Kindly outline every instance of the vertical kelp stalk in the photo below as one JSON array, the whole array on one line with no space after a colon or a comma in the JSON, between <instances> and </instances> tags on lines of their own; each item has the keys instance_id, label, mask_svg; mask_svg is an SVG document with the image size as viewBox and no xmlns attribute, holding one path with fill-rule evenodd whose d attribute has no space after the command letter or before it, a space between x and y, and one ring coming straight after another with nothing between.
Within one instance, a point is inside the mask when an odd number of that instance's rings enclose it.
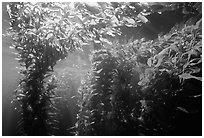
<instances>
[{"instance_id":1,"label":"vertical kelp stalk","mask_svg":"<svg viewBox=\"0 0 204 138\"><path fill-rule=\"evenodd\" d=\"M20 108L14 108L18 109L21 116L18 122L18 135L53 135L56 131L53 129L57 129L57 122L56 117L57 117L55 105L55 99L59 98L55 95L54 89L56 88L54 76L51 73L55 64L59 59L63 59L67 54L66 51L60 53L55 46L50 42L53 40L43 38L41 30L39 29L43 19L43 16L40 12L40 5L36 5L35 7L28 7L21 3L11 3L7 6L10 18L10 23L11 27L9 31L9 36L11 36L14 42L11 48L14 48L17 52L18 57L16 58L20 63L20 73L22 77L16 90L16 97L13 101L18 101ZM38 10L38 12L34 12L34 10Z\"/></svg>"},{"instance_id":2,"label":"vertical kelp stalk","mask_svg":"<svg viewBox=\"0 0 204 138\"><path fill-rule=\"evenodd\" d=\"M111 132L112 128L112 125L110 125L111 121L111 115L112 111L111 98L112 94L111 85L113 82L113 76L114 78L113 72L115 68L116 64L115 58L110 55L107 50L98 50L100 51L96 51L93 55L92 62L93 69L92 67L91 73L87 78L87 80L79 90L79 92L81 96L81 101L79 101L80 109L78 115L78 120L76 124L77 135L110 135L114 132Z\"/></svg>"}]
</instances>

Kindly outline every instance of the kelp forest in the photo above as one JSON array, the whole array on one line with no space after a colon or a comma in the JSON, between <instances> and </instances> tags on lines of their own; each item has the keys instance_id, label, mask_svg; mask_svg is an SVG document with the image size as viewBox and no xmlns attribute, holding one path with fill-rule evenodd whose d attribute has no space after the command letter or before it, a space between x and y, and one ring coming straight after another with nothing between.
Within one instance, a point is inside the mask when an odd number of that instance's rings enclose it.
<instances>
[{"instance_id":1,"label":"kelp forest","mask_svg":"<svg viewBox=\"0 0 204 138\"><path fill-rule=\"evenodd\" d=\"M202 2L2 2L2 9L2 131L3 135L26 136L202 136Z\"/></svg>"}]
</instances>

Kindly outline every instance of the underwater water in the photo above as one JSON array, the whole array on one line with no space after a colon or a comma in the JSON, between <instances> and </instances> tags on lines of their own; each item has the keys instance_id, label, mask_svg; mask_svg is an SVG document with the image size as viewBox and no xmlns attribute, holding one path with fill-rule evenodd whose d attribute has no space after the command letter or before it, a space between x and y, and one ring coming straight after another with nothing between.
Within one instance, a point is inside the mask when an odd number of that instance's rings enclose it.
<instances>
[{"instance_id":1,"label":"underwater water","mask_svg":"<svg viewBox=\"0 0 204 138\"><path fill-rule=\"evenodd\" d=\"M18 62L14 60L14 55L9 47L11 44L11 39L6 37L2 36L2 98L2 134L5 135L15 135L16 127L15 129L17 118L16 113L14 109L14 107L11 103L13 97L13 93L18 83L18 76L19 78L18 72L16 68L18 66ZM5 5L3 3L3 9L1 10L5 11L2 13L2 33L5 33L6 30L9 26L8 19L8 15L6 11Z\"/></svg>"},{"instance_id":2,"label":"underwater water","mask_svg":"<svg viewBox=\"0 0 204 138\"><path fill-rule=\"evenodd\" d=\"M87 46L83 48L83 52L78 51L70 54L67 58L61 61L57 62L53 73L57 79L57 87L56 92L59 98L56 104L58 121L59 121L58 126L59 129L55 135L67 136L68 135L74 135L70 128L74 127L77 120L77 112L78 114L80 109L77 105L77 95L78 89L81 85L81 80L90 69L91 65L89 57L92 49L93 51L93 46ZM17 87L20 77L18 71L19 63L15 59L16 55L15 55L13 50L9 48L12 42L11 38L3 36L2 37L2 102L2 132L3 136L12 136L17 135L18 127L18 121L20 117L18 113L19 109L15 107L15 103L11 102L14 97L14 92ZM175 12L174 11L167 13L167 12L160 16L159 14L154 14L150 17L148 17L151 22L137 28L133 28L121 27L121 31L122 31L125 37L123 39L128 39L133 38L134 40L144 37L148 40L152 40L156 38L158 34L162 33L166 33L177 23L182 22L182 16L181 11ZM6 11L6 4L8 3L3 3L2 16L2 33L4 34L9 27L9 19L8 15ZM199 113L199 116L193 116L193 118L198 118L193 125L200 125L200 118L202 118ZM184 112L188 112L183 109L184 108L177 108ZM200 128L199 131L192 134L200 134ZM200 100L196 103L199 105ZM187 119L182 122L184 122L190 118L188 117ZM141 118L137 118L138 120L142 120ZM97 71L100 73L102 70ZM123 42L121 38L121 44ZM115 129L113 124L113 130ZM187 131L190 128L186 128ZM107 131L111 131L111 129ZM124 128L124 132L126 131Z\"/></svg>"}]
</instances>

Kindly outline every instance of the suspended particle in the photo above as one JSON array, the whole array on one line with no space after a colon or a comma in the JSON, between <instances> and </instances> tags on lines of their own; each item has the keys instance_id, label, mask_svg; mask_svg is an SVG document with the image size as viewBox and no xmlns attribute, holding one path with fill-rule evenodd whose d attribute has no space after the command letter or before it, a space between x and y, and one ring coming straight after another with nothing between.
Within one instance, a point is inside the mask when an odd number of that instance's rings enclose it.
<instances>
[{"instance_id":1,"label":"suspended particle","mask_svg":"<svg viewBox=\"0 0 204 138\"><path fill-rule=\"evenodd\" d=\"M27 108L28 111L32 111L32 107L29 105Z\"/></svg>"},{"instance_id":2,"label":"suspended particle","mask_svg":"<svg viewBox=\"0 0 204 138\"><path fill-rule=\"evenodd\" d=\"M19 97L17 97L18 102L20 100L22 99Z\"/></svg>"}]
</instances>

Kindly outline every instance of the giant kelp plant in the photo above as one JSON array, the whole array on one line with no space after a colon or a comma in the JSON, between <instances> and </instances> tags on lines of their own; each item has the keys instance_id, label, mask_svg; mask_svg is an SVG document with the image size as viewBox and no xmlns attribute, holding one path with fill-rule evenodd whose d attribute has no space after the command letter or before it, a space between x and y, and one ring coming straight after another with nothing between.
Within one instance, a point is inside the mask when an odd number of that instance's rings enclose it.
<instances>
[{"instance_id":1,"label":"giant kelp plant","mask_svg":"<svg viewBox=\"0 0 204 138\"><path fill-rule=\"evenodd\" d=\"M110 52L106 50L102 50L95 52L92 58L92 71L87 78L86 83L78 90L81 94L82 98L82 102L80 105L81 108L79 114L78 122L76 123L78 135L137 135L138 120L135 119L139 117L137 109L139 98L138 86L137 82L139 82L139 75L134 68L134 63L129 61L120 55L121 56L115 56Z\"/></svg>"},{"instance_id":2,"label":"giant kelp plant","mask_svg":"<svg viewBox=\"0 0 204 138\"><path fill-rule=\"evenodd\" d=\"M60 50L66 47L63 45L59 47L55 46L52 42L53 38L47 36L52 33L44 34L41 28L42 21L45 17L40 11L40 5L34 7L25 5L20 3L11 3L9 6L9 12L12 19L11 22L12 29L10 32L15 45L11 46L16 49L18 53L18 57L16 58L20 63L21 68L20 73L22 77L19 83L19 85L16 91L16 100L21 101L20 106L20 113L22 116L18 123L19 127L19 133L23 135L53 135L47 132L56 132L52 130L49 130L50 128L55 129L56 124L53 122L56 122L56 113L54 103L54 101L57 97L54 90L55 86L54 81L54 76L51 76L51 72L53 71L53 67L59 59L63 59L67 54L65 50ZM32 12L37 11L39 12Z\"/></svg>"}]
</instances>

